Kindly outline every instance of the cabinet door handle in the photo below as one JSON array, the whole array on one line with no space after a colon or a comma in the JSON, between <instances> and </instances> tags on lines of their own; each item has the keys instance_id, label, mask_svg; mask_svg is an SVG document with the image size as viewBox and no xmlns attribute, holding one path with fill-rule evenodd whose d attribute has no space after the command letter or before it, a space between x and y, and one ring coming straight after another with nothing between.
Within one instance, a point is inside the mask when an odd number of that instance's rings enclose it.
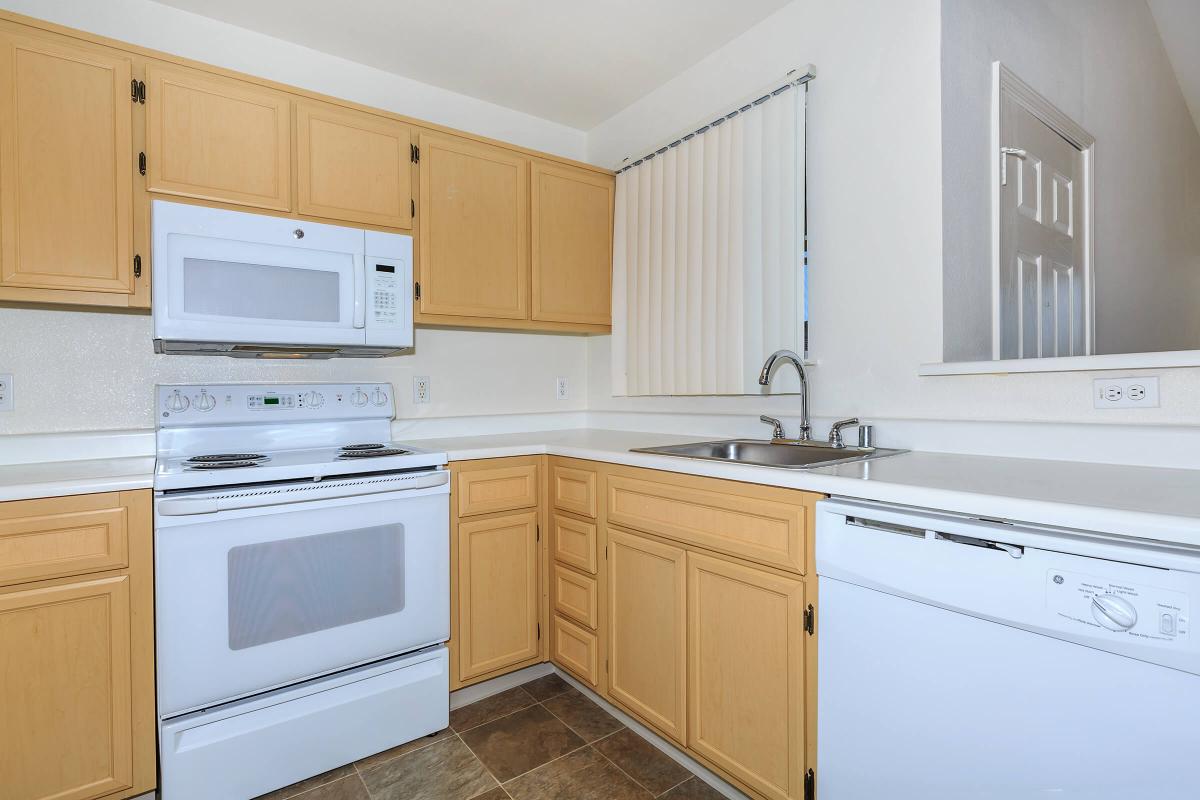
<instances>
[{"instance_id":1,"label":"cabinet door handle","mask_svg":"<svg viewBox=\"0 0 1200 800\"><path fill-rule=\"evenodd\" d=\"M138 170L140 175L146 175L147 169L147 160L145 152L139 152L138 159Z\"/></svg>"}]
</instances>

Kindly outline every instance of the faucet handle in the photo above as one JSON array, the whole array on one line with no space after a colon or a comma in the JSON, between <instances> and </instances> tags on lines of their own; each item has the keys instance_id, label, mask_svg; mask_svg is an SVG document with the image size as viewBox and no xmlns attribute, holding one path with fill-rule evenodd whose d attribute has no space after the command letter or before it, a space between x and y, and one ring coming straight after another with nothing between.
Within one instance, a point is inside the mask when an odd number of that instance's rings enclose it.
<instances>
[{"instance_id":1,"label":"faucet handle","mask_svg":"<svg viewBox=\"0 0 1200 800\"><path fill-rule=\"evenodd\" d=\"M772 439L782 439L786 438L781 420L765 415L760 415L760 421L773 426Z\"/></svg>"},{"instance_id":2,"label":"faucet handle","mask_svg":"<svg viewBox=\"0 0 1200 800\"><path fill-rule=\"evenodd\" d=\"M828 439L830 444L836 447L844 447L844 444L841 433L842 429L846 427L850 427L859 425L859 418L849 418L835 422L832 426Z\"/></svg>"}]
</instances>

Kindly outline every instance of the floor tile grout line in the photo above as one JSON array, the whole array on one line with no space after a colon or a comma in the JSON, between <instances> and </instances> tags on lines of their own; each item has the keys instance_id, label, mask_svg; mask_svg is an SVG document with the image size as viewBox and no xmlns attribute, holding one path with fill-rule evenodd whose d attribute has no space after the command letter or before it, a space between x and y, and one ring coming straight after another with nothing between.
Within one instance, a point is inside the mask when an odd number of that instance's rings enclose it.
<instances>
[{"instance_id":1,"label":"floor tile grout line","mask_svg":"<svg viewBox=\"0 0 1200 800\"><path fill-rule=\"evenodd\" d=\"M475 729L520 712L532 707L535 705L541 705L539 701L526 691L525 693L531 701L530 704L515 710L489 720L461 731L456 729L451 725L448 726L450 730L456 734L460 735ZM470 704L461 708L467 708L475 704ZM522 687L513 687L517 689ZM475 702L483 702L483 700Z\"/></svg>"},{"instance_id":2,"label":"floor tile grout line","mask_svg":"<svg viewBox=\"0 0 1200 800\"><path fill-rule=\"evenodd\" d=\"M444 739L430 741L399 754L391 758L379 762L366 769L368 771L392 762L397 759L441 743ZM360 766L360 762L372 757L368 756L351 763L355 773L361 775L365 772ZM451 734L456 733L448 726L445 730L450 730ZM280 798L280 800L291 800L288 798ZM440 730L434 733L441 733ZM407 743L402 743L399 747ZM425 738L431 738L427 736Z\"/></svg>"},{"instance_id":3,"label":"floor tile grout line","mask_svg":"<svg viewBox=\"0 0 1200 800\"><path fill-rule=\"evenodd\" d=\"M496 784L505 794L511 800L511 796L504 787L503 783L471 747L462 738L457 732L453 732L455 736L460 742L476 760L484 770L496 783Z\"/></svg>"},{"instance_id":4,"label":"floor tile grout line","mask_svg":"<svg viewBox=\"0 0 1200 800\"><path fill-rule=\"evenodd\" d=\"M506 781L501 783L502 788L506 783L510 783L535 771L563 759L580 751L590 747L589 743L585 743L580 746L563 754L512 777Z\"/></svg>"},{"instance_id":5,"label":"floor tile grout line","mask_svg":"<svg viewBox=\"0 0 1200 800\"><path fill-rule=\"evenodd\" d=\"M656 798L659 796L654 793L654 791L640 781L628 771L624 769L599 748L595 748L598 753L612 764L619 771L624 774L638 786L644 789L651 797ZM609 736L613 736L622 731L617 731ZM692 776L689 770L689 778ZM629 730L627 727L623 730Z\"/></svg>"},{"instance_id":6,"label":"floor tile grout line","mask_svg":"<svg viewBox=\"0 0 1200 800\"><path fill-rule=\"evenodd\" d=\"M327 781L315 785L298 792L274 798L274 800L293 800L316 789L321 788L351 775L358 775L357 769L351 761L351 772L347 775L338 776ZM341 765L333 769L339 769L348 765ZM310 778L301 780L311 780L311 777L318 777L312 775ZM289 787L280 787L284 789Z\"/></svg>"},{"instance_id":7,"label":"floor tile grout line","mask_svg":"<svg viewBox=\"0 0 1200 800\"><path fill-rule=\"evenodd\" d=\"M688 776L678 783L670 787L660 794L655 796L656 798L660 798L664 796L685 783L697 777L689 772Z\"/></svg>"}]
</instances>

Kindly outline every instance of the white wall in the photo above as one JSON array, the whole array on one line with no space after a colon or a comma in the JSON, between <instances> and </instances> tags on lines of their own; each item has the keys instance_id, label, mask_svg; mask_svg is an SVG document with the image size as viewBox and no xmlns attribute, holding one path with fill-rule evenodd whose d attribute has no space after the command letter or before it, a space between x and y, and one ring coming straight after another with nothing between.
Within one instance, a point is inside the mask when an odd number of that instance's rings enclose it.
<instances>
[{"instance_id":1,"label":"white wall","mask_svg":"<svg viewBox=\"0 0 1200 800\"><path fill-rule=\"evenodd\" d=\"M942 86L945 360L987 360L991 353L991 153L992 61L1001 61L1095 137L1095 249L1097 353L1200 349L1200 227L1194 223L1200 211L1200 137L1148 6L1140 0L942 0Z\"/></svg>"},{"instance_id":2,"label":"white wall","mask_svg":"<svg viewBox=\"0 0 1200 800\"><path fill-rule=\"evenodd\" d=\"M153 425L151 402L155 382L386 380L396 384L400 418L446 417L498 413L537 413L583 409L586 402L586 344L583 337L418 329L415 355L387 359L297 363L242 362L233 359L160 356L153 354L151 319L143 314L0 308L0 373L14 373L16 411L0 415L0 434L96 429L146 428ZM144 0L0 0L4 8L126 41L342 97L568 157L585 156L583 132ZM432 403L418 406L411 404L413 375L431 376ZM555 377L569 377L572 398L556 400Z\"/></svg>"},{"instance_id":3,"label":"white wall","mask_svg":"<svg viewBox=\"0 0 1200 800\"><path fill-rule=\"evenodd\" d=\"M811 370L814 415L827 418L856 415L873 420L976 420L1200 425L1200 370L1160 370L1161 409L1099 412L1091 407L1091 373L918 377L919 364L942 360L942 231L940 5L938 0L847 0L837 3L797 0L589 133L589 160L611 166L627 155L638 155L694 122L721 109L722 98L739 99L795 66L812 61L819 71L808 96L808 193L811 260L812 354L821 363ZM589 409L747 415L773 411L794 420L798 407L795 397L612 398L607 336L589 341Z\"/></svg>"}]
</instances>

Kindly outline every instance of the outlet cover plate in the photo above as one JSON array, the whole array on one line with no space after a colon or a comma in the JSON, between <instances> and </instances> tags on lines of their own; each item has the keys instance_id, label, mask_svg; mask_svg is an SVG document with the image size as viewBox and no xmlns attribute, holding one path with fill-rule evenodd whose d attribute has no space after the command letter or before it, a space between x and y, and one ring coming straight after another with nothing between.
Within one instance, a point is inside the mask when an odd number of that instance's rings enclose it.
<instances>
[{"instance_id":1,"label":"outlet cover plate","mask_svg":"<svg viewBox=\"0 0 1200 800\"><path fill-rule=\"evenodd\" d=\"M1093 384L1093 395L1094 407L1102 409L1117 408L1156 408L1160 405L1158 376L1140 376L1136 377L1094 379Z\"/></svg>"},{"instance_id":2,"label":"outlet cover plate","mask_svg":"<svg viewBox=\"0 0 1200 800\"><path fill-rule=\"evenodd\" d=\"M14 403L13 374L0 374L0 412L12 411L14 408Z\"/></svg>"},{"instance_id":3,"label":"outlet cover plate","mask_svg":"<svg viewBox=\"0 0 1200 800\"><path fill-rule=\"evenodd\" d=\"M561 376L556 378L556 396L558 400L565 400L569 398L569 383L567 378Z\"/></svg>"},{"instance_id":4,"label":"outlet cover plate","mask_svg":"<svg viewBox=\"0 0 1200 800\"><path fill-rule=\"evenodd\" d=\"M426 404L430 402L430 380L429 376L415 376L413 379L413 400L414 404Z\"/></svg>"}]
</instances>

